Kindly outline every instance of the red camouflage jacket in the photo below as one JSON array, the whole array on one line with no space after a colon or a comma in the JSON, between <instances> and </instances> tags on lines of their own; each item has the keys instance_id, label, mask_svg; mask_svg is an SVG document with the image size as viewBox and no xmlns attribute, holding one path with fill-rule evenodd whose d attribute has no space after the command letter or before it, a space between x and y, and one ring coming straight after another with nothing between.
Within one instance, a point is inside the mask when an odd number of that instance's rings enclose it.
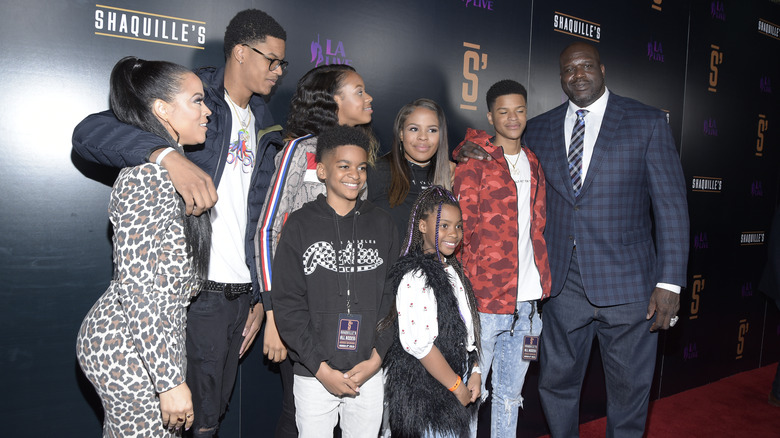
<instances>
[{"instance_id":1,"label":"red camouflage jacket","mask_svg":"<svg viewBox=\"0 0 780 438\"><path fill-rule=\"evenodd\" d=\"M513 314L516 307L518 284L518 237L517 188L512 178L501 147L493 145L490 141L491 136L484 131L468 129L464 142L469 141L479 145L494 158L490 161L470 160L465 163L459 163L456 169L453 189L459 200L463 214L463 265L472 284L480 312L494 314ZM543 234L546 222L546 188L544 174L536 155L525 147L531 170L531 223L530 230L535 262L541 278L542 298L550 297L551 277L546 244Z\"/></svg>"}]
</instances>

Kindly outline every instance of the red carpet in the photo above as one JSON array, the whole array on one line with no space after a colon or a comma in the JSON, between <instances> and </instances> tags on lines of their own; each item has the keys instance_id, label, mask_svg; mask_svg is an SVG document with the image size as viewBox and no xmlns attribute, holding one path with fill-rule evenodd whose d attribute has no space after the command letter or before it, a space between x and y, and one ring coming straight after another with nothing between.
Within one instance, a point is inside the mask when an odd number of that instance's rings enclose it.
<instances>
[{"instance_id":1,"label":"red carpet","mask_svg":"<svg viewBox=\"0 0 780 438\"><path fill-rule=\"evenodd\" d=\"M650 403L647 432L646 436L650 438L681 437L780 437L780 408L769 405L767 401L771 383L774 377L777 364L767 366L738 374L704 386L673 395ZM606 417L580 425L580 438L599 438L605 435Z\"/></svg>"}]
</instances>

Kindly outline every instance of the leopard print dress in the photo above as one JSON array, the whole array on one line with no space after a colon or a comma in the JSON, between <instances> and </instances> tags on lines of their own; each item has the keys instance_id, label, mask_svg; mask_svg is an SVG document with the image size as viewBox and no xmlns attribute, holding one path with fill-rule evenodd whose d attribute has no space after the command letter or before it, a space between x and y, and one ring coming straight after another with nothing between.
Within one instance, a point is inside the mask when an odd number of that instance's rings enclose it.
<instances>
[{"instance_id":1,"label":"leopard print dress","mask_svg":"<svg viewBox=\"0 0 780 438\"><path fill-rule=\"evenodd\" d=\"M114 275L111 284L85 317L77 337L77 355L81 368L97 390L105 411L103 437L167 437L175 435L163 428L158 393L172 389L185 381L186 361L185 347L186 307L200 288L187 253L179 199L166 171L155 164L146 164L122 170L112 190L109 207L109 216L114 229L113 242Z\"/></svg>"}]
</instances>

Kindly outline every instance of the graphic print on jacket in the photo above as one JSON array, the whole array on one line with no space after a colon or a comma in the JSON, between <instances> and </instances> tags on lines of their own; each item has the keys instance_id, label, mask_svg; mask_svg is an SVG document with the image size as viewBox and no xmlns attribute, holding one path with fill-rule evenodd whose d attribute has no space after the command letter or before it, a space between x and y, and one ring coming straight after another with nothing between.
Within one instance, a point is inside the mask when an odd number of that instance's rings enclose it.
<instances>
[{"instance_id":1,"label":"graphic print on jacket","mask_svg":"<svg viewBox=\"0 0 780 438\"><path fill-rule=\"evenodd\" d=\"M357 259L355 259L354 243L349 240L346 246L339 255L330 242L323 241L317 242L308 247L303 256L304 274L311 275L319 265L331 271L341 273L363 272L375 269L383 263L383 261L376 246L376 240L357 240ZM371 247L366 247L366 245L371 245Z\"/></svg>"}]
</instances>

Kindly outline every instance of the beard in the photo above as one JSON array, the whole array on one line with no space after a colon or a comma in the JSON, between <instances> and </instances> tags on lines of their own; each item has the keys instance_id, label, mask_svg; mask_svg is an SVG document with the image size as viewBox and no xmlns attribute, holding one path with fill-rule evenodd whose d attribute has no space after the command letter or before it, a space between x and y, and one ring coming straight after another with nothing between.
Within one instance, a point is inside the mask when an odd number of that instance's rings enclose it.
<instances>
[{"instance_id":1,"label":"beard","mask_svg":"<svg viewBox=\"0 0 780 438\"><path fill-rule=\"evenodd\" d=\"M605 91L605 84L602 80L600 84L598 84L591 82L593 86L590 93L584 95L575 93L577 90L572 85L566 88L566 94L573 103L580 107L584 107L588 106L594 102L600 97L602 96Z\"/></svg>"}]
</instances>

